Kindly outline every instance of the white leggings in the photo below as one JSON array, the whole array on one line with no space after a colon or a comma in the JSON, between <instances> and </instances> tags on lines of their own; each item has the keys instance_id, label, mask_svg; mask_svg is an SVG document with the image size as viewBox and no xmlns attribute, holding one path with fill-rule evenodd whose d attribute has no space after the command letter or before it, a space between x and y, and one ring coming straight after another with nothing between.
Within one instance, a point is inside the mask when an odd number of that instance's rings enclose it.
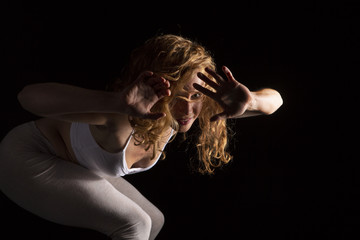
<instances>
[{"instance_id":1,"label":"white leggings","mask_svg":"<svg viewBox=\"0 0 360 240\"><path fill-rule=\"evenodd\" d=\"M19 126L10 131L0 144L0 183L1 191L21 207L47 220L65 225L92 229L103 233L114 239L137 239L141 240L154 239L164 224L164 216L160 211L129 183L124 178L107 178L101 177L78 165L61 159L56 156L51 145L36 127L33 121Z\"/></svg>"}]
</instances>

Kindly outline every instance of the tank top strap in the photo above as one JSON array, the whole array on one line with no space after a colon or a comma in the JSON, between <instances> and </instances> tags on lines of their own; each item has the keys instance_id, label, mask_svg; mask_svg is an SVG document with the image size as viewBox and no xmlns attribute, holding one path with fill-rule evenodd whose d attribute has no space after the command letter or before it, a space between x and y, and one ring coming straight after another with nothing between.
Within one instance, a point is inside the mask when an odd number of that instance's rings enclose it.
<instances>
[{"instance_id":1,"label":"tank top strap","mask_svg":"<svg viewBox=\"0 0 360 240\"><path fill-rule=\"evenodd\" d=\"M128 139L124 148L122 151L123 152L125 152L131 140L134 133L134 131L133 129L129 137L128 138Z\"/></svg>"}]
</instances>

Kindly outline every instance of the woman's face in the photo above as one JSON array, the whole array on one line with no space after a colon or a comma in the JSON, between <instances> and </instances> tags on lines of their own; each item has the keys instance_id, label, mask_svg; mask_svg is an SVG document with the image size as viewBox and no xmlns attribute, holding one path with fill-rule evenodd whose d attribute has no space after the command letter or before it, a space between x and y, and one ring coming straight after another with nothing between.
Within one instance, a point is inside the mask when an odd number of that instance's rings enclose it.
<instances>
[{"instance_id":1,"label":"woman's face","mask_svg":"<svg viewBox=\"0 0 360 240\"><path fill-rule=\"evenodd\" d=\"M197 77L196 70L191 76L181 92L177 93L174 100L173 104L171 106L171 112L173 116L179 124L179 132L186 132L190 129L192 125L199 115L201 111L203 103L203 94L196 90L193 86L194 82L200 85L204 85L204 82Z\"/></svg>"}]
</instances>

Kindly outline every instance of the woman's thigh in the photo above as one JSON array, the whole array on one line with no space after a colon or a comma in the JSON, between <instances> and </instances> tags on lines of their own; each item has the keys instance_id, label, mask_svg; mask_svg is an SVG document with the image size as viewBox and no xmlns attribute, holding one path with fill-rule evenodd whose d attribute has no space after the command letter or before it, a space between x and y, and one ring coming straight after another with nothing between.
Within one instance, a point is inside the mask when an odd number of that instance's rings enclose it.
<instances>
[{"instance_id":1,"label":"woman's thigh","mask_svg":"<svg viewBox=\"0 0 360 240\"><path fill-rule=\"evenodd\" d=\"M151 232L151 236L150 239L153 239L152 236L156 236L160 231L164 224L165 219L163 213L152 203L145 197L131 184L123 178L118 178L106 177L106 180L110 182L117 190L125 195L132 200L137 204L150 216L152 224Z\"/></svg>"},{"instance_id":2,"label":"woman's thigh","mask_svg":"<svg viewBox=\"0 0 360 240\"><path fill-rule=\"evenodd\" d=\"M20 206L43 218L60 224L93 229L108 235L122 236L127 231L126 235L136 234L132 226L140 226L144 231L143 235L150 235L151 219L139 204L127 196L128 193L138 199L132 192L136 190L131 188L124 179L116 188L107 180L78 165L57 158L45 141L37 136L28 139L29 127L23 127L11 133L0 144L0 186L3 193ZM141 203L146 200L142 199ZM123 189L120 185L124 185Z\"/></svg>"}]
</instances>

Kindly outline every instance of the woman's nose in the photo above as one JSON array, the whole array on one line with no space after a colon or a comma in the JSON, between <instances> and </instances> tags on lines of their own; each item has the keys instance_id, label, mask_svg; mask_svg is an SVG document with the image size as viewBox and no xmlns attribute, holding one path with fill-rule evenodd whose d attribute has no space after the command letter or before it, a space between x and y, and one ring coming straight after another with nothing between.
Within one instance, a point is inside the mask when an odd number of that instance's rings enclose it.
<instances>
[{"instance_id":1,"label":"woman's nose","mask_svg":"<svg viewBox=\"0 0 360 240\"><path fill-rule=\"evenodd\" d=\"M181 102L179 110L180 110L182 114L189 115L193 113L192 107L192 103L187 101L181 100Z\"/></svg>"}]
</instances>

